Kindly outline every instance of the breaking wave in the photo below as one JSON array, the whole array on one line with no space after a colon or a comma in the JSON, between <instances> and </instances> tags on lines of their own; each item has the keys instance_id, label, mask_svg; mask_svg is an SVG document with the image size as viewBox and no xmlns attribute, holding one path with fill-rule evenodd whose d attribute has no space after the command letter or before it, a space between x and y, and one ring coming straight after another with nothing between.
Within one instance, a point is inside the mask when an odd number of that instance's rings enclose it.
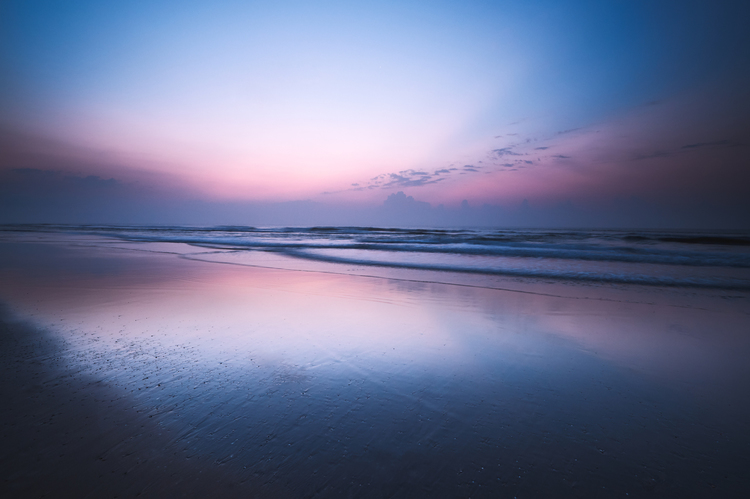
<instances>
[{"instance_id":1,"label":"breaking wave","mask_svg":"<svg viewBox=\"0 0 750 499\"><path fill-rule=\"evenodd\" d=\"M408 229L368 227L297 227L261 228L237 226L200 227L90 226L25 225L21 226L4 226L2 230L60 231L102 235L132 242L172 242L232 251L265 251L282 253L290 257L335 263L533 278L665 286L703 287L727 289L750 289L750 234L746 232L582 230L532 230Z\"/></svg>"}]
</instances>

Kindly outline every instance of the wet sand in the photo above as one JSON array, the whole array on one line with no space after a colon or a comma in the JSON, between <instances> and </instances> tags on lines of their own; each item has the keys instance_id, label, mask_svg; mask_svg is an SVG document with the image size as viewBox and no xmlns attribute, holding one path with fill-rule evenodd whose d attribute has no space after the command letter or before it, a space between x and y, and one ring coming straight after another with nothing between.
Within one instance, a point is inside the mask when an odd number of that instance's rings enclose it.
<instances>
[{"instance_id":1,"label":"wet sand","mask_svg":"<svg viewBox=\"0 0 750 499\"><path fill-rule=\"evenodd\" d=\"M2 495L14 497L214 496L235 497L637 497L743 497L750 489L748 462L750 392L748 295L734 292L642 289L635 287L569 285L516 279L498 280L428 272L399 272L287 261L275 255L218 253L178 244L127 244L82 237L39 238L29 234L8 236L0 243L0 277L2 369Z\"/></svg>"}]
</instances>

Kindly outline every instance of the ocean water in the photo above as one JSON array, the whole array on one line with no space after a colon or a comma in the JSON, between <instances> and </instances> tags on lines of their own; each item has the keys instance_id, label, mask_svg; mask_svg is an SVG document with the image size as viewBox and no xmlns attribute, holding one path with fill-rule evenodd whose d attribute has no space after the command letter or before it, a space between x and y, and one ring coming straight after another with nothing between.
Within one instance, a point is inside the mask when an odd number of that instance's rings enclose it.
<instances>
[{"instance_id":1,"label":"ocean water","mask_svg":"<svg viewBox=\"0 0 750 499\"><path fill-rule=\"evenodd\" d=\"M3 230L96 235L132 242L184 243L197 247L226 251L274 253L298 259L351 265L454 272L473 274L556 280L677 287L750 290L750 232L734 232L639 230L528 230L416 229L357 227L292 227L262 228L235 226L201 227L167 226L83 226L27 225L23 226L6 226Z\"/></svg>"},{"instance_id":2,"label":"ocean water","mask_svg":"<svg viewBox=\"0 0 750 499\"><path fill-rule=\"evenodd\" d=\"M466 230L345 228L26 226L0 226L0 414L0 465L8 477L0 483L0 496L285 497L747 497L750 436L750 302L747 233L654 231Z\"/></svg>"}]
</instances>

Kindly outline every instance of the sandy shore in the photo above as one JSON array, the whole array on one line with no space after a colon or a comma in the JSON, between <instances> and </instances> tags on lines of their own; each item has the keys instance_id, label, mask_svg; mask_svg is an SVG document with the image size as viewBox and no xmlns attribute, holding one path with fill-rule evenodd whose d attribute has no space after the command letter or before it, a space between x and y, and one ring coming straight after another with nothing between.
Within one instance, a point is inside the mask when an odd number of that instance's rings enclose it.
<instances>
[{"instance_id":1,"label":"sandy shore","mask_svg":"<svg viewBox=\"0 0 750 499\"><path fill-rule=\"evenodd\" d=\"M241 477L223 471L209 458L191 458L172 443L169 431L152 422L152 415L131 400L95 377L71 370L61 358L64 346L44 332L24 323L10 321L4 311L0 325L2 348L2 373L0 385L4 399L1 415L3 441L1 459L3 472L2 497L132 497L145 495L156 497L251 497L261 491L250 483L240 483ZM269 495L278 495L271 489Z\"/></svg>"},{"instance_id":2,"label":"sandy shore","mask_svg":"<svg viewBox=\"0 0 750 499\"><path fill-rule=\"evenodd\" d=\"M38 242L27 237L0 242L2 378L2 496L20 497L240 496L245 497L655 497L742 497L748 490L748 377L747 296L676 290L569 287L515 280L516 291L427 282L421 275L361 277L330 272L333 267L286 270L250 267L232 255L201 255L199 259L223 259L231 266L179 257L196 249L179 245L115 245L85 238Z\"/></svg>"}]
</instances>

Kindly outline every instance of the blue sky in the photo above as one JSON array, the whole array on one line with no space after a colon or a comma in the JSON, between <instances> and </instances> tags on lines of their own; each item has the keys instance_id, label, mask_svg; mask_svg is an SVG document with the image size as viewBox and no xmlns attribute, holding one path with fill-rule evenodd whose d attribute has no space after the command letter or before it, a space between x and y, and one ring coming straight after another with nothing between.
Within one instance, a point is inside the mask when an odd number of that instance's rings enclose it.
<instances>
[{"instance_id":1,"label":"blue sky","mask_svg":"<svg viewBox=\"0 0 750 499\"><path fill-rule=\"evenodd\" d=\"M4 185L24 184L25 197L14 196L14 214L32 203L43 203L39 178L98 178L117 182L126 198L257 205L309 201L329 207L375 208L399 190L432 206L459 207L462 201L514 210L525 200L553 217L555 206L576 206L578 211L610 209L636 198L658 215L684 212L678 223L690 225L690 209L698 200L722 218L739 208L748 191L737 186L746 181L750 44L746 30L750 9L736 2L167 2L3 2L0 96L0 123L7 149L0 159ZM45 177L24 174L23 169L54 173ZM55 190L64 200L68 183Z\"/></svg>"}]
</instances>

